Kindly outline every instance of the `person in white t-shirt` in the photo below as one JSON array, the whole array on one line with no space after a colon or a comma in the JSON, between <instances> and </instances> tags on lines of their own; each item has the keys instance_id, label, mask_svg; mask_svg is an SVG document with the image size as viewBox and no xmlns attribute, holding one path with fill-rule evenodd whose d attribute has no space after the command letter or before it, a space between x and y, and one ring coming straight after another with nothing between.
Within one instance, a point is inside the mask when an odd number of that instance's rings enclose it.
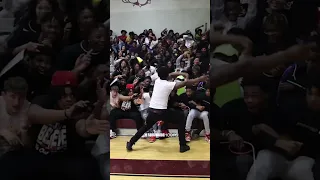
<instances>
[{"instance_id":1,"label":"person in white t-shirt","mask_svg":"<svg viewBox=\"0 0 320 180\"><path fill-rule=\"evenodd\" d=\"M148 109L150 104L151 98L151 94L148 90L148 92L143 92L142 96L143 104L141 104L139 109L143 119L146 120L148 113Z\"/></svg>"},{"instance_id":2,"label":"person in white t-shirt","mask_svg":"<svg viewBox=\"0 0 320 180\"><path fill-rule=\"evenodd\" d=\"M139 108L142 117L145 122L148 115L148 111L150 104L152 93L152 92L151 88L145 88L143 93L142 96L143 104L140 105L140 110ZM156 134L159 129L160 131L161 126L159 126L158 122L154 124L152 128L147 131L142 137L143 138L148 138L148 141L151 143L155 142L157 137ZM153 134L152 136L148 135L148 133ZM148 90L145 90L146 89Z\"/></svg>"},{"instance_id":3,"label":"person in white t-shirt","mask_svg":"<svg viewBox=\"0 0 320 180\"><path fill-rule=\"evenodd\" d=\"M143 69L145 73L146 78L147 76L151 76L156 72L156 68L153 66L152 66L148 65L150 66L145 66Z\"/></svg>"},{"instance_id":4,"label":"person in white t-shirt","mask_svg":"<svg viewBox=\"0 0 320 180\"><path fill-rule=\"evenodd\" d=\"M202 76L198 78L194 79L188 79L188 73L171 73L167 67L160 67L157 71L158 77L155 81L153 92L150 102L149 110L145 125L139 129L137 133L127 143L126 147L128 151L132 151L132 146L141 138L143 134L147 132L156 122L160 120L173 122L178 124L178 131L180 148L180 152L185 152L191 149L186 143L185 137L185 127L186 121L183 113L177 113L168 109L168 103L169 97L171 92L180 88L204 81L209 77L205 76ZM187 80L180 82L169 81L180 75L185 76Z\"/></svg>"}]
</instances>

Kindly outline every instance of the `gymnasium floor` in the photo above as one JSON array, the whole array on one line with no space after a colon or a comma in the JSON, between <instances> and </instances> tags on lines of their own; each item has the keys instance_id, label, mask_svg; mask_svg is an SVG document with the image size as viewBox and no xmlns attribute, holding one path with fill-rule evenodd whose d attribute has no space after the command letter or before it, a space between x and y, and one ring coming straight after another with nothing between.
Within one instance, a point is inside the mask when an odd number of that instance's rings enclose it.
<instances>
[{"instance_id":1,"label":"gymnasium floor","mask_svg":"<svg viewBox=\"0 0 320 180\"><path fill-rule=\"evenodd\" d=\"M151 143L144 139L140 139L133 148L133 152L127 152L125 147L126 143L130 138L132 136L120 136L111 140L110 148L111 152L110 159L111 157L111 165L110 169L111 173L111 180L164 180L168 179L175 180L186 180L190 179L195 180L209 180L210 174L210 144L208 143L202 138L195 140L190 143L191 150L184 153L179 152L178 138L169 138Z\"/></svg>"}]
</instances>

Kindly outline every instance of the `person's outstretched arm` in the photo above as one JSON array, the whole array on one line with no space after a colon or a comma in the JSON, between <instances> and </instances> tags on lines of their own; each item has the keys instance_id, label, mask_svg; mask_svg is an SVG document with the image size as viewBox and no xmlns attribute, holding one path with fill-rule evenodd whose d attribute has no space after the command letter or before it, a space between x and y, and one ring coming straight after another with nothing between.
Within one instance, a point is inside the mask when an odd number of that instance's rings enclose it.
<instances>
[{"instance_id":1,"label":"person's outstretched arm","mask_svg":"<svg viewBox=\"0 0 320 180\"><path fill-rule=\"evenodd\" d=\"M278 65L307 59L310 55L309 54L311 49L315 45L296 45L284 51L282 51L266 56L253 57L247 56L242 57L242 59L235 63L222 65L218 67L211 69L210 74L210 83L211 87L215 88L219 86L235 80L241 77L245 76L258 74L268 70Z\"/></svg>"},{"instance_id":2,"label":"person's outstretched arm","mask_svg":"<svg viewBox=\"0 0 320 180\"><path fill-rule=\"evenodd\" d=\"M268 56L261 56L255 57L249 56L251 51L251 47L250 42L248 42L246 38L235 36L222 35L213 31L210 35L210 42L216 45L227 43L238 44L245 48L240 57L238 62L231 64L222 65L218 67L214 67L210 72L210 84L213 89L219 86L235 80L241 77L245 76L258 74L264 71L266 71L278 65L308 59L311 55L312 49L316 48L316 43L304 45L296 45L291 47L286 50L275 53Z\"/></svg>"},{"instance_id":3,"label":"person's outstretched arm","mask_svg":"<svg viewBox=\"0 0 320 180\"><path fill-rule=\"evenodd\" d=\"M176 77L181 75L185 77L183 78L189 79L189 74L188 73L180 72L173 72L169 74L169 75L170 78L174 78L175 80Z\"/></svg>"},{"instance_id":4,"label":"person's outstretched arm","mask_svg":"<svg viewBox=\"0 0 320 180\"><path fill-rule=\"evenodd\" d=\"M198 83L202 81L206 81L209 77L205 75L206 76L202 76L194 79L186 79L186 80L181 82L177 82L174 87L174 90L176 90L186 86L192 86L194 84Z\"/></svg>"}]
</instances>

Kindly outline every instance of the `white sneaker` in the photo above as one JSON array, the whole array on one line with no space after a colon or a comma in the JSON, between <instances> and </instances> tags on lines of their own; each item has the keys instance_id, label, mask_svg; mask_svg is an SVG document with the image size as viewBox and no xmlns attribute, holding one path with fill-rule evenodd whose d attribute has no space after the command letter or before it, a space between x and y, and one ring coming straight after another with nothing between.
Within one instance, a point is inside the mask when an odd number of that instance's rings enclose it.
<instances>
[{"instance_id":1,"label":"white sneaker","mask_svg":"<svg viewBox=\"0 0 320 180\"><path fill-rule=\"evenodd\" d=\"M110 131L110 139L116 138L116 133L111 130Z\"/></svg>"},{"instance_id":2,"label":"white sneaker","mask_svg":"<svg viewBox=\"0 0 320 180\"><path fill-rule=\"evenodd\" d=\"M145 132L145 135L144 133L142 137L140 138L145 139L147 138L147 134Z\"/></svg>"}]
</instances>

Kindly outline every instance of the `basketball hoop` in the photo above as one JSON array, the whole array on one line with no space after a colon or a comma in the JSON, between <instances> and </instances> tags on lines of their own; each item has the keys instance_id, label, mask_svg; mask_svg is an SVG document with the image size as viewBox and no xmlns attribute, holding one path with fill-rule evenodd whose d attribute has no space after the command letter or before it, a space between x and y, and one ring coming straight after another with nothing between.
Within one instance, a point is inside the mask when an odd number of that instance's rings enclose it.
<instances>
[{"instance_id":1,"label":"basketball hoop","mask_svg":"<svg viewBox=\"0 0 320 180\"><path fill-rule=\"evenodd\" d=\"M140 3L139 0L136 0L136 2L132 2L131 0L122 0L123 3L129 3L133 5L133 6L137 6L141 7L147 5L147 4L151 4L151 0L144 0L145 2L144 3Z\"/></svg>"}]
</instances>

